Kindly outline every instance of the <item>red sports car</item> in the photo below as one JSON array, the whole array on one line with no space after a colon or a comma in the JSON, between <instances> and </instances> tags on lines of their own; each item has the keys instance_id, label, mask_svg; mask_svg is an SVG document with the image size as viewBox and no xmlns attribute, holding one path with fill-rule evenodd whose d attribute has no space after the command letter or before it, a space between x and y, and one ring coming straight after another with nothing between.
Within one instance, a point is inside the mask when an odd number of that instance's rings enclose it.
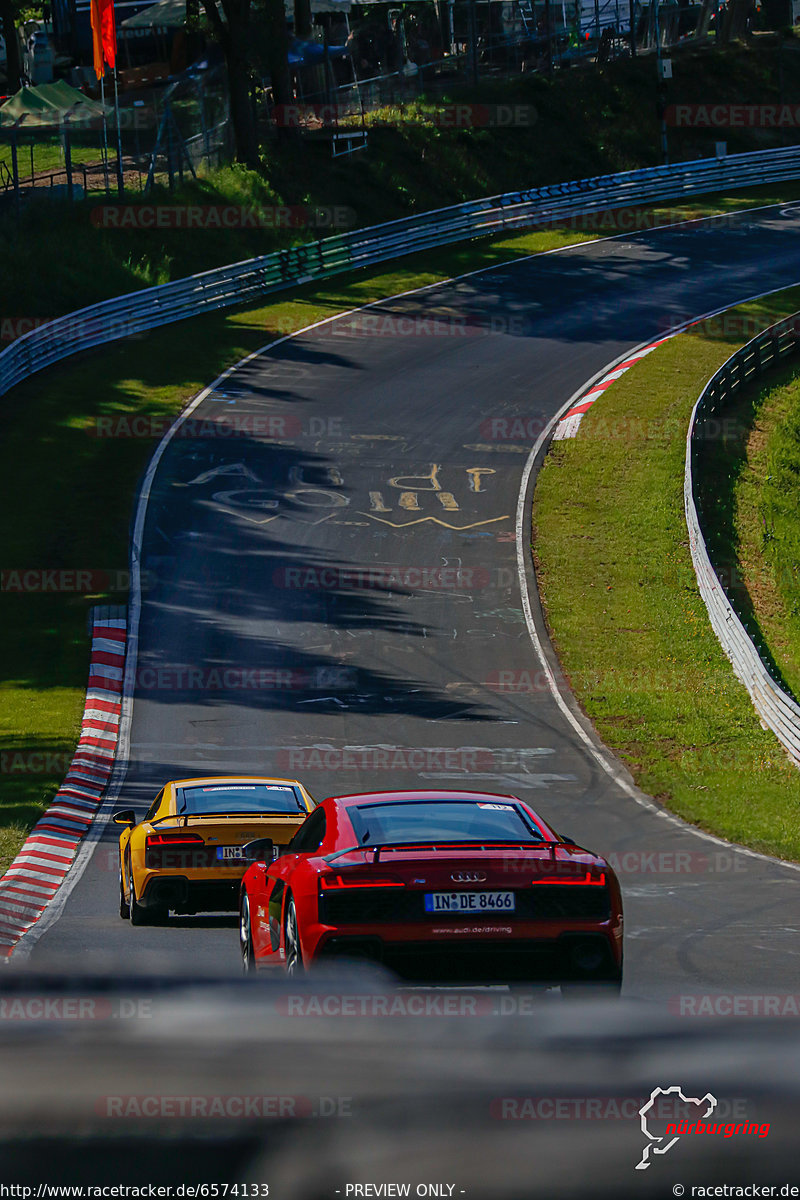
<instances>
[{"instance_id":1,"label":"red sports car","mask_svg":"<svg viewBox=\"0 0 800 1200\"><path fill-rule=\"evenodd\" d=\"M326 798L308 817L276 860L269 838L245 845L244 856L253 860L242 880L240 895L240 940L245 971L280 965L295 975L321 960L357 958L380 962L405 979L420 982L529 982L621 985L623 921L619 883L608 863L554 832L527 804L512 796L455 791L402 791Z\"/></svg>"}]
</instances>

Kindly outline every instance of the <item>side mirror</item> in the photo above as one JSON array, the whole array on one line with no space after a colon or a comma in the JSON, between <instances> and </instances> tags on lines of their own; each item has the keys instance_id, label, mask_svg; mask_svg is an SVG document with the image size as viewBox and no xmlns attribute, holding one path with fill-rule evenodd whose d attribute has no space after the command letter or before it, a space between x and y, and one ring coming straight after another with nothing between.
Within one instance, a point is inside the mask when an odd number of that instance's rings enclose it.
<instances>
[{"instance_id":1,"label":"side mirror","mask_svg":"<svg viewBox=\"0 0 800 1200\"><path fill-rule=\"evenodd\" d=\"M577 844L574 839L566 835L560 834L561 840L568 845L577 846Z\"/></svg>"},{"instance_id":2,"label":"side mirror","mask_svg":"<svg viewBox=\"0 0 800 1200\"><path fill-rule=\"evenodd\" d=\"M252 862L262 862L268 865L271 864L275 856L274 849L274 841L270 838L260 838L248 843L243 847L242 851L244 858Z\"/></svg>"},{"instance_id":3,"label":"side mirror","mask_svg":"<svg viewBox=\"0 0 800 1200\"><path fill-rule=\"evenodd\" d=\"M119 810L114 813L112 818L114 823L121 825L132 827L136 825L135 810L129 809L127 810Z\"/></svg>"}]
</instances>

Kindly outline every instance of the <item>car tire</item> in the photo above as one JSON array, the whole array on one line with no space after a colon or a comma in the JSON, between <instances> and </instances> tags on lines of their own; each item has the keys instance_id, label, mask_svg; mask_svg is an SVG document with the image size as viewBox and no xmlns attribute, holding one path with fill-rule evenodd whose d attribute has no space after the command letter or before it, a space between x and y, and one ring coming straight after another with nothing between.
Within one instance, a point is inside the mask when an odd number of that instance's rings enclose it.
<instances>
[{"instance_id":1,"label":"car tire","mask_svg":"<svg viewBox=\"0 0 800 1200\"><path fill-rule=\"evenodd\" d=\"M240 946L243 971L245 975L255 974L256 968L250 917L249 901L246 892L240 906Z\"/></svg>"},{"instance_id":2,"label":"car tire","mask_svg":"<svg viewBox=\"0 0 800 1200\"><path fill-rule=\"evenodd\" d=\"M287 901L284 928L284 939L286 972L289 977L297 977L302 975L304 971L295 904L291 895Z\"/></svg>"},{"instance_id":3,"label":"car tire","mask_svg":"<svg viewBox=\"0 0 800 1200\"><path fill-rule=\"evenodd\" d=\"M120 899L119 902L119 915L122 920L130 920L130 907L125 896L123 874L122 864L120 861L119 880Z\"/></svg>"},{"instance_id":4,"label":"car tire","mask_svg":"<svg viewBox=\"0 0 800 1200\"><path fill-rule=\"evenodd\" d=\"M146 907L138 903L136 899L132 867L129 859L128 866L129 900L129 917L131 925L138 927L155 925L161 923L167 916L166 910Z\"/></svg>"}]
</instances>

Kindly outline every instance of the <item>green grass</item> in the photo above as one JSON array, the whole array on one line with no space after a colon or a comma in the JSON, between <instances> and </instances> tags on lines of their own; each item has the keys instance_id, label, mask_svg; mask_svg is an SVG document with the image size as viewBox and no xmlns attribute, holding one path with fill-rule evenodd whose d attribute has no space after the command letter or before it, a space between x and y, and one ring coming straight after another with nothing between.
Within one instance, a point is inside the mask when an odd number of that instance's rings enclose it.
<instances>
[{"instance_id":1,"label":"green grass","mask_svg":"<svg viewBox=\"0 0 800 1200\"><path fill-rule=\"evenodd\" d=\"M38 568L125 571L128 562L128 536L134 493L155 444L145 440L92 437L98 419L135 415L171 419L191 397L229 366L276 336L341 311L471 269L582 240L576 231L540 231L413 257L373 273L346 276L322 286L305 286L283 299L242 310L211 315L115 344L101 352L61 365L16 388L5 402L4 434L0 447L0 544L4 546L3 570ZM102 586L92 595L0 593L0 753L5 755L0 796L0 873L12 859L25 833L59 787L64 772L25 773L11 769L23 753L69 756L78 736L88 663L87 616L93 603L125 603L127 595Z\"/></svg>"},{"instance_id":2,"label":"green grass","mask_svg":"<svg viewBox=\"0 0 800 1200\"><path fill-rule=\"evenodd\" d=\"M129 525L134 492L155 443L90 436L98 418L138 415L160 419L173 417L188 399L230 365L280 333L343 310L463 272L599 236L592 223L588 230L537 230L517 237L495 238L408 258L375 272L344 276L325 285L309 285L273 302L233 312L214 314L121 343L33 378L4 400L4 435L0 445L0 543L5 547L2 569L47 568L124 571L127 561ZM91 604L125 602L126 595L99 585L95 595L47 595L0 593L0 751L8 755L20 752L68 756L75 743L82 711L87 667L86 617ZM40 773L3 772L0 805L0 872L9 863L25 832L58 788L63 772L53 770ZM680 210L694 214L787 199L787 190L763 189L753 194L688 201ZM678 207L653 210L653 222L676 217Z\"/></svg>"},{"instance_id":3,"label":"green grass","mask_svg":"<svg viewBox=\"0 0 800 1200\"><path fill-rule=\"evenodd\" d=\"M800 514L798 510L798 484L800 480L800 378L795 364L771 373L761 386L746 388L730 411L729 437L719 440L703 460L713 478L727 481L713 507L709 505L708 524L716 561L720 562L733 602L765 658L772 664L775 675L796 698L800 695Z\"/></svg>"},{"instance_id":4,"label":"green grass","mask_svg":"<svg viewBox=\"0 0 800 1200\"><path fill-rule=\"evenodd\" d=\"M626 761L639 786L691 822L731 840L792 859L800 859L800 776L772 734L761 728L745 688L736 679L714 635L697 588L689 551L682 496L685 436L691 409L706 380L744 339L701 330L672 339L618 380L586 414L576 440L555 443L543 465L534 500L534 547L540 586L549 625L567 678L602 739ZM800 307L800 288L735 310L762 327Z\"/></svg>"},{"instance_id":5,"label":"green grass","mask_svg":"<svg viewBox=\"0 0 800 1200\"><path fill-rule=\"evenodd\" d=\"M23 185L31 175L31 162L35 173L62 171L65 166L63 147L60 136L44 133L33 136L22 135L18 143L18 172ZM101 161L103 143L101 134L84 135L73 133L71 140L71 155L74 167L82 163L92 163ZM0 141L0 160L11 172L12 168L12 155L9 141Z\"/></svg>"},{"instance_id":6,"label":"green grass","mask_svg":"<svg viewBox=\"0 0 800 1200\"><path fill-rule=\"evenodd\" d=\"M329 142L305 141L298 145L265 144L259 173L230 167L168 194L160 191L151 198L160 203L330 206L350 209L354 226L361 227L499 192L651 165L660 161L655 69L651 56L611 63L607 68L557 72L552 81L543 75L481 82L478 90L459 84L434 102L423 97L401 113L396 106L375 115L388 123L371 127L367 151L333 160ZM71 207L38 201L23 217L21 229L10 214L0 218L0 291L6 316L48 317L72 310L100 299L270 251L310 235L294 230L106 230L93 227L91 216L97 197ZM792 41L783 44L676 50L673 76L668 101L760 103L800 103L800 44ZM713 155L715 139L724 137L731 152L781 145L799 137L797 130L707 129L670 129L669 141L671 161ZM434 108L451 103L526 105L526 124L497 128L448 128L434 123ZM46 153L59 155L52 141Z\"/></svg>"},{"instance_id":7,"label":"green grass","mask_svg":"<svg viewBox=\"0 0 800 1200\"><path fill-rule=\"evenodd\" d=\"M760 509L763 520L765 555L774 573L775 581L794 624L793 639L797 643L800 630L800 513L798 509L798 481L800 477L800 381L796 377L790 385L770 393L759 415L766 428L765 467L766 471Z\"/></svg>"},{"instance_id":8,"label":"green grass","mask_svg":"<svg viewBox=\"0 0 800 1200\"><path fill-rule=\"evenodd\" d=\"M345 277L248 310L211 316L124 343L37 377L3 400L4 424L0 453L2 567L125 569L132 498L153 444L92 438L88 432L98 417L135 414L171 418L200 387L279 330L466 270L614 231L592 218L582 227L482 242L409 259L374 274ZM171 194L156 192L154 203L304 204L348 207L358 227L497 192L653 164L659 160L655 71L648 57L611 64L608 68L482 83L478 92L461 85L432 104L423 98L402 116L414 118L371 128L368 152L333 161L328 145L266 146L260 173L227 167ZM0 334L6 318L48 318L106 298L272 250L309 235L286 230L114 231L94 227L91 200L70 207L41 200L24 211L20 224L7 211L0 219ZM60 763L74 747L82 708L87 665L86 615L91 604L127 598L99 586L96 596L0 594L0 753L45 753L43 772L0 772L0 872L61 781ZM676 51L670 99L685 102L800 102L798 44ZM534 123L505 129L446 129L433 121L433 107L452 101L530 105L536 111ZM673 160L713 154L713 140L726 136L731 153L795 140L795 131L730 130L721 135L702 129L669 132ZM798 198L800 185L780 185L660 207L656 221ZM57 139L42 138L36 152L37 169L62 166ZM76 162L97 152L88 142L74 151ZM575 453L572 445L557 452L545 471L555 470L557 456ZM632 378L656 369L649 361L632 372ZM667 748L671 736L665 719L660 744ZM664 474L673 495L679 475ZM652 791L668 794L656 779ZM573 503L593 505L582 494ZM691 619L703 629L702 612Z\"/></svg>"}]
</instances>

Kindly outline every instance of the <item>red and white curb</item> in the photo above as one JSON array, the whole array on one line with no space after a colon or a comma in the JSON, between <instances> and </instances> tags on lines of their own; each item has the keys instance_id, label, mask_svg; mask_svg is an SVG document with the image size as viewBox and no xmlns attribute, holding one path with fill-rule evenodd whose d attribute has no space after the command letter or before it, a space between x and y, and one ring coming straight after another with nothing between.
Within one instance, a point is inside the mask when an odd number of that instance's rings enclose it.
<instances>
[{"instance_id":1,"label":"red and white curb","mask_svg":"<svg viewBox=\"0 0 800 1200\"><path fill-rule=\"evenodd\" d=\"M126 622L124 618L94 616L92 622L92 648L85 706L79 742L66 777L53 802L33 828L17 857L0 880L0 961L8 959L20 938L35 924L57 892L71 866L79 846L93 820L113 768L120 723L126 640Z\"/></svg>"},{"instance_id":2,"label":"red and white curb","mask_svg":"<svg viewBox=\"0 0 800 1200\"><path fill-rule=\"evenodd\" d=\"M566 412L557 425L553 434L553 440L562 440L575 437L583 417L599 396L605 392L612 383L623 375L636 363L651 353L676 333L671 333L665 337L648 345L632 354L590 387L577 402Z\"/></svg>"}]
</instances>

